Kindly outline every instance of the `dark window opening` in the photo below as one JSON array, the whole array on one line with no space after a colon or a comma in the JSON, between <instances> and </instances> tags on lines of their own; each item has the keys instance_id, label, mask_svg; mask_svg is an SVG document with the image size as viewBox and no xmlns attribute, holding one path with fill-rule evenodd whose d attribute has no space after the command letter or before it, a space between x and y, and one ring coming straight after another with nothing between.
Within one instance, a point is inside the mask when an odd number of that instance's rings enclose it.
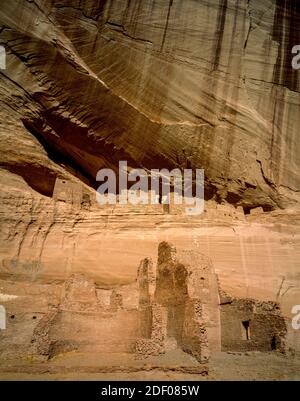
<instances>
[{"instance_id":1,"label":"dark window opening","mask_svg":"<svg viewBox=\"0 0 300 401\"><path fill-rule=\"evenodd\" d=\"M242 338L245 340L250 340L250 321L242 321Z\"/></svg>"},{"instance_id":2,"label":"dark window opening","mask_svg":"<svg viewBox=\"0 0 300 401\"><path fill-rule=\"evenodd\" d=\"M11 319L15 319L15 315L11 315L10 317Z\"/></svg>"},{"instance_id":3,"label":"dark window opening","mask_svg":"<svg viewBox=\"0 0 300 401\"><path fill-rule=\"evenodd\" d=\"M271 349L272 351L277 350L277 343L276 336L274 335L271 340Z\"/></svg>"}]
</instances>

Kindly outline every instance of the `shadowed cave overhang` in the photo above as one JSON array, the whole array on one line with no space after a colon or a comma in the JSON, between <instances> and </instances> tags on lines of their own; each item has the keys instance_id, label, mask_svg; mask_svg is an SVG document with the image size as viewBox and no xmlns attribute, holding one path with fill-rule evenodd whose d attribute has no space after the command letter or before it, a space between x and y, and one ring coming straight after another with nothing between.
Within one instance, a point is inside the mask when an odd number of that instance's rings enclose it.
<instances>
[{"instance_id":1,"label":"shadowed cave overhang","mask_svg":"<svg viewBox=\"0 0 300 401\"><path fill-rule=\"evenodd\" d=\"M234 6L224 0L211 2L170 2L132 1L121 5L116 1L87 2L80 7L74 2L59 1L43 7L31 2L22 1L18 9L11 3L1 10L0 19L4 22L0 41L7 47L10 70L1 74L17 87L25 101L21 109L16 102L14 93L6 93L3 99L17 119L21 119L29 132L36 138L47 152L49 159L71 171L77 171L90 186L96 187L95 177L98 170L104 166L117 170L119 160L127 160L130 167L157 168L204 168L206 177L206 197L242 206L247 210L261 205L265 211L288 205L299 188L299 159L295 131L298 121L294 101L299 102L299 82L296 72L289 68L291 57L290 47L299 37L299 6L295 0L286 1L242 2ZM261 46L272 36L271 48L278 48L277 57L264 61L273 72L271 81L265 81L266 89L258 87L255 94L251 85L256 81L255 73L249 73L248 58L253 63L253 44L259 28L261 32ZM32 187L44 194L51 195L56 174L43 166L33 174L29 164L11 160L1 165L23 176ZM202 27L203 17L208 11L212 18L211 26L206 27L206 38ZM268 104L263 108L254 102L261 96ZM199 51L200 43L207 48L205 53ZM23 10L23 24L18 23ZM34 19L38 22L30 29ZM265 67L257 75L264 74Z\"/></svg>"}]
</instances>

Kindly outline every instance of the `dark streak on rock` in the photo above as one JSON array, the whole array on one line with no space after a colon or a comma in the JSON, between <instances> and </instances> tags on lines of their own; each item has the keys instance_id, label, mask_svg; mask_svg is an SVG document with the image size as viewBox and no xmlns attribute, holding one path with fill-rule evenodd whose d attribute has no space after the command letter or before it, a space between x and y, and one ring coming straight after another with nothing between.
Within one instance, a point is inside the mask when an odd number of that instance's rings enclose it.
<instances>
[{"instance_id":1,"label":"dark streak on rock","mask_svg":"<svg viewBox=\"0 0 300 401\"><path fill-rule=\"evenodd\" d=\"M169 24L169 20L170 16L171 8L173 4L173 0L169 0L168 14L167 15L166 23L164 31L162 43L160 51L162 52L164 48L167 32Z\"/></svg>"},{"instance_id":2,"label":"dark streak on rock","mask_svg":"<svg viewBox=\"0 0 300 401\"><path fill-rule=\"evenodd\" d=\"M273 40L279 43L279 52L274 71L274 76L273 80L276 84L285 86L292 91L297 91L298 87L298 72L292 69L292 59L294 56L292 53L292 47L300 43L300 4L299 0L276 0L276 8L274 20Z\"/></svg>"},{"instance_id":3,"label":"dark streak on rock","mask_svg":"<svg viewBox=\"0 0 300 401\"><path fill-rule=\"evenodd\" d=\"M219 65L221 51L224 33L224 31L226 16L228 1L229 0L221 0L220 2L220 6L218 9L217 26L216 35L216 43L215 54L213 62L212 61L213 67L213 71L217 70Z\"/></svg>"}]
</instances>

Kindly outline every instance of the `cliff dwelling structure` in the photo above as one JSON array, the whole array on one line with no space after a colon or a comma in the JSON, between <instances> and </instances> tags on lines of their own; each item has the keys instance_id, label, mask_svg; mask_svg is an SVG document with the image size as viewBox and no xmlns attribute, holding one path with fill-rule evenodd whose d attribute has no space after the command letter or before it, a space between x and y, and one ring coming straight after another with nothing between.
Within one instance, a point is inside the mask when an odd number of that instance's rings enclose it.
<instances>
[{"instance_id":1,"label":"cliff dwelling structure","mask_svg":"<svg viewBox=\"0 0 300 401\"><path fill-rule=\"evenodd\" d=\"M300 49L300 2L296 0L83 0L8 0L0 6L0 379L147 380L300 380L300 375L300 217ZM183 191L176 193L176 177L169 176L170 191L165 195L160 180L156 189L152 185L152 171L175 171L184 176ZM189 214L187 203L176 204L176 195L187 201L194 197L198 174L203 180L204 191L200 214ZM101 195L113 202L99 202L100 171L116 185ZM130 180L136 171L146 172L147 189L138 186L141 180ZM144 197L145 202L122 202L127 194ZM120 186L123 173L130 185Z\"/></svg>"},{"instance_id":2,"label":"cliff dwelling structure","mask_svg":"<svg viewBox=\"0 0 300 401\"><path fill-rule=\"evenodd\" d=\"M15 358L16 354L40 357L50 360L56 356L72 351L110 355L128 354L132 364L145 362L152 357L168 354L171 362L176 363L176 349L195 358L191 366L185 361L184 369L207 375L209 360L212 353L223 351L258 351L266 353L274 350L286 355L287 349L286 345L287 323L278 303L260 301L253 299L229 297L222 289L211 260L205 255L194 250L184 250L177 252L175 247L167 242L161 242L158 247L157 264L148 258L142 259L136 273L136 279L133 283L112 289L99 288L91 278L81 273L71 274L62 284L55 286L35 286L35 300L29 311L27 303L9 300L6 304L9 322L7 330L1 332L1 354L9 359ZM44 290L47 292L48 301L44 306L44 311L35 311L40 307L37 301ZM12 284L15 292L22 293L23 285Z\"/></svg>"}]
</instances>

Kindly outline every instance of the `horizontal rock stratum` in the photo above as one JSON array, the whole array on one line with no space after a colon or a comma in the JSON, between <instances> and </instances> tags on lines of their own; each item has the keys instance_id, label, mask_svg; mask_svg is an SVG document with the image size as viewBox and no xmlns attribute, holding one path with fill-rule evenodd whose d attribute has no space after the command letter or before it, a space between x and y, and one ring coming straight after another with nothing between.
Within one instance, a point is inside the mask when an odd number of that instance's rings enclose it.
<instances>
[{"instance_id":1,"label":"horizontal rock stratum","mask_svg":"<svg viewBox=\"0 0 300 401\"><path fill-rule=\"evenodd\" d=\"M249 360L269 361L270 372L276 371L279 354L291 365L280 377L299 378L299 371L292 373L299 364L300 332L292 327L292 308L300 303L300 139L300 70L292 69L293 47L300 44L300 3L296 0L50 0L9 0L0 7L0 45L6 54L6 65L0 72L0 301L5 310L6 330L0 330L0 375L27 372L64 372L67 365L71 372L108 372L171 371L202 376L208 375L216 354L255 352ZM96 205L96 173L102 168L118 169L120 160L127 161L129 168L205 169L205 210L201 216L187 216L180 207L161 205ZM37 362L23 367L24 358ZM81 355L85 365L78 365L77 352ZM68 363L63 359L70 350Z\"/></svg>"},{"instance_id":2,"label":"horizontal rock stratum","mask_svg":"<svg viewBox=\"0 0 300 401\"><path fill-rule=\"evenodd\" d=\"M12 0L0 8L1 44L7 49L7 69L1 72L1 120L6 123L1 126L1 165L21 175L36 189L47 196L53 191L54 177L64 173L53 162L75 168L94 185L96 173L102 166L116 167L119 159L127 160L132 166L155 167L205 168L208 196L249 207L262 206L266 211L289 204L298 196L300 178L299 171L300 157L298 136L300 96L299 72L292 69L292 47L300 42L299 5L295 0L282 1L268 0L159 1L144 0L122 1L21 1Z\"/></svg>"}]
</instances>

